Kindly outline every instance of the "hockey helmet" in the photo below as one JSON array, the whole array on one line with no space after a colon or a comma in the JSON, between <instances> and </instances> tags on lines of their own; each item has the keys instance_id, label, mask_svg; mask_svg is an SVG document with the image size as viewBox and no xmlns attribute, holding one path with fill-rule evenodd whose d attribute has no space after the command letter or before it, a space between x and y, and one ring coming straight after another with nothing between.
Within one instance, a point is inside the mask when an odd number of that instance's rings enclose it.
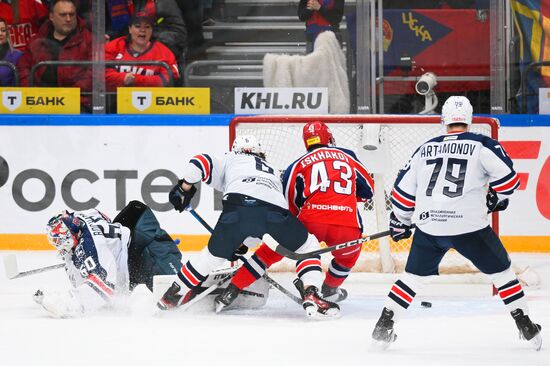
<instances>
[{"instance_id":1,"label":"hockey helmet","mask_svg":"<svg viewBox=\"0 0 550 366\"><path fill-rule=\"evenodd\" d=\"M314 121L306 124L303 128L303 139L306 149L308 149L312 146L317 145L334 145L335 141L332 134L330 130L326 124L320 121Z\"/></svg>"},{"instance_id":2,"label":"hockey helmet","mask_svg":"<svg viewBox=\"0 0 550 366\"><path fill-rule=\"evenodd\" d=\"M445 102L442 108L441 122L445 125L458 124L463 124L470 125L472 122L473 109L467 97L461 96L450 96Z\"/></svg>"},{"instance_id":3,"label":"hockey helmet","mask_svg":"<svg viewBox=\"0 0 550 366\"><path fill-rule=\"evenodd\" d=\"M236 137L233 143L231 150L237 153L241 153L256 154L258 155L263 153L261 145L254 135L242 135L237 137Z\"/></svg>"},{"instance_id":4,"label":"hockey helmet","mask_svg":"<svg viewBox=\"0 0 550 366\"><path fill-rule=\"evenodd\" d=\"M60 253L68 252L76 245L78 244L78 239L80 232L79 219L70 214L66 211L63 211L63 213L56 215L49 220L46 228L47 237L50 244L54 246Z\"/></svg>"}]
</instances>

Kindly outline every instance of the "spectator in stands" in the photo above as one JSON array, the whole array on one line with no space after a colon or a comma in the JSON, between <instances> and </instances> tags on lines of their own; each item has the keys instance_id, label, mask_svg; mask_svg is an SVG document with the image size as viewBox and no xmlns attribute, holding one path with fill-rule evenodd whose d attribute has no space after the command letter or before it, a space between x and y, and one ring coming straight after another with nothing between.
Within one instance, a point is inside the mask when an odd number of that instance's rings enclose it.
<instances>
[{"instance_id":1,"label":"spectator in stands","mask_svg":"<svg viewBox=\"0 0 550 366\"><path fill-rule=\"evenodd\" d=\"M186 27L180 10L176 0L128 0L128 9L130 14L139 13L145 13L157 19L153 32L155 39L161 42L165 45L172 51L176 58L178 65L183 64L188 40Z\"/></svg>"},{"instance_id":2,"label":"spectator in stands","mask_svg":"<svg viewBox=\"0 0 550 366\"><path fill-rule=\"evenodd\" d=\"M22 52L18 50L13 48L11 45L7 21L3 18L0 18L0 60L9 62L15 66L22 54ZM14 78L13 71L10 67L6 66L0 66L0 86L14 86Z\"/></svg>"},{"instance_id":3,"label":"spectator in stands","mask_svg":"<svg viewBox=\"0 0 550 366\"><path fill-rule=\"evenodd\" d=\"M77 17L75 0L52 0L49 15L49 20L42 25L37 35L28 45L17 66L20 77L20 85L29 87L31 77L30 73L33 66L42 61L91 61L91 48L92 36L82 20ZM72 65L68 66L59 66L53 65L37 68L34 77L34 85L49 87L79 87L81 92L90 92L92 85L91 68L87 66ZM83 111L90 111L91 101L90 96L82 96Z\"/></svg>"},{"instance_id":4,"label":"spectator in stands","mask_svg":"<svg viewBox=\"0 0 550 366\"><path fill-rule=\"evenodd\" d=\"M320 33L327 30L334 32L341 44L341 35L339 29L339 25L342 19L344 10L344 0L300 0L298 11L298 15L299 19L306 22L306 27L305 31L306 39L306 53L310 53L313 52L315 40Z\"/></svg>"},{"instance_id":5,"label":"spectator in stands","mask_svg":"<svg viewBox=\"0 0 550 366\"><path fill-rule=\"evenodd\" d=\"M205 41L203 35L202 23L203 17L201 0L176 0L186 27L187 35L187 40L186 61L189 62L203 56L205 49Z\"/></svg>"},{"instance_id":6,"label":"spectator in stands","mask_svg":"<svg viewBox=\"0 0 550 366\"><path fill-rule=\"evenodd\" d=\"M0 0L0 14L6 21L9 27L12 47L23 51L30 40L37 32L42 23L47 19L48 11L47 7L39 0Z\"/></svg>"},{"instance_id":7,"label":"spectator in stands","mask_svg":"<svg viewBox=\"0 0 550 366\"><path fill-rule=\"evenodd\" d=\"M138 13L131 17L131 23L129 27L129 35L118 38L106 44L105 51L105 61L158 61L165 62L171 69L176 79L179 77L178 68L174 54L163 44L152 37L155 19L142 13ZM117 87L127 86L144 87L151 86L155 87L166 86L173 86L170 82L167 69L161 66L145 65L121 65L119 66L106 68L106 84L108 90L116 90Z\"/></svg>"}]
</instances>

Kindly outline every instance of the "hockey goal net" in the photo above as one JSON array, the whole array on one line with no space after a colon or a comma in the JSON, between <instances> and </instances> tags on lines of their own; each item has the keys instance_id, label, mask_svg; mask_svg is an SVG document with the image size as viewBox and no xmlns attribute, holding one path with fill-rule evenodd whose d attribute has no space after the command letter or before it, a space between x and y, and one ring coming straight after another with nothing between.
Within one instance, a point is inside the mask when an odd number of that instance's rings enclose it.
<instances>
[{"instance_id":1,"label":"hockey goal net","mask_svg":"<svg viewBox=\"0 0 550 366\"><path fill-rule=\"evenodd\" d=\"M388 229L388 218L392 208L389 198L397 173L406 163L418 146L430 139L445 132L438 116L366 115L357 115L289 116L280 115L276 116L249 116L235 117L230 124L230 145L238 135L251 134L257 137L265 150L268 162L280 170L286 169L288 165L306 152L302 139L302 129L305 123L315 120L320 120L326 123L331 130L338 146L353 150L372 175L375 183L375 195L373 200L358 206L364 227L363 231L371 235ZM361 256L354 270L370 272L399 272L403 270L411 243L411 239L394 242L388 237L365 243ZM446 254L440 267L440 273L472 273L477 271L471 263L452 250ZM498 139L498 121L492 118L474 117L471 131ZM498 232L498 216L494 214L492 220L493 228ZM331 256L324 256L324 263Z\"/></svg>"}]
</instances>

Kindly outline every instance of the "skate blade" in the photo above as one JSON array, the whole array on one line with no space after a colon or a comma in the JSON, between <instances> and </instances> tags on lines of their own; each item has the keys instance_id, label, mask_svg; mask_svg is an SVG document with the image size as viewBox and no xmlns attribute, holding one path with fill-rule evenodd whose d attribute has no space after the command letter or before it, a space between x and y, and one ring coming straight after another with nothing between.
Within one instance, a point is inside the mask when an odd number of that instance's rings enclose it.
<instances>
[{"instance_id":1,"label":"skate blade","mask_svg":"<svg viewBox=\"0 0 550 366\"><path fill-rule=\"evenodd\" d=\"M538 334L529 341L532 345L533 347L536 351L540 351L542 346L542 337L540 331Z\"/></svg>"},{"instance_id":2,"label":"skate blade","mask_svg":"<svg viewBox=\"0 0 550 366\"><path fill-rule=\"evenodd\" d=\"M225 304L221 303L216 303L215 308L215 313L219 313L225 308Z\"/></svg>"},{"instance_id":3,"label":"skate blade","mask_svg":"<svg viewBox=\"0 0 550 366\"><path fill-rule=\"evenodd\" d=\"M306 314L308 318L313 319L317 319L321 320L326 319L335 319L340 317L341 315L340 311L337 309L330 309L325 313L324 314L317 311L317 307L314 305L312 305L305 308Z\"/></svg>"}]
</instances>

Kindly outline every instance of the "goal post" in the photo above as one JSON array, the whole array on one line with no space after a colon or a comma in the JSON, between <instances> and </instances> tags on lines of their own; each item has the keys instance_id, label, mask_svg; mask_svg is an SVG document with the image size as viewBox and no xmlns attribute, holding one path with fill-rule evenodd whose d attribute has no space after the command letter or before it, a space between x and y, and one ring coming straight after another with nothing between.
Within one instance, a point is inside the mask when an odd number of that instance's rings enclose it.
<instances>
[{"instance_id":1,"label":"goal post","mask_svg":"<svg viewBox=\"0 0 550 366\"><path fill-rule=\"evenodd\" d=\"M281 171L306 152L302 139L302 127L308 122L319 120L327 124L333 133L337 146L353 150L372 175L375 183L375 194L372 200L358 205L365 233L374 233L388 230L388 218L391 211L390 195L396 176L419 146L430 139L445 133L445 128L440 122L440 116L406 115L262 115L260 116L237 116L232 119L229 128L229 145L238 135L251 134L257 137L266 153L267 161ZM385 238L363 244L363 250L355 270L371 272L401 272L404 268L411 241L410 239L394 242L389 238ZM444 258L440 267L440 273L472 273L476 271L472 264L454 251L450 251ZM489 136L498 140L498 120L487 117L474 117L471 131ZM492 217L492 227L498 234L498 214L494 213Z\"/></svg>"}]
</instances>

